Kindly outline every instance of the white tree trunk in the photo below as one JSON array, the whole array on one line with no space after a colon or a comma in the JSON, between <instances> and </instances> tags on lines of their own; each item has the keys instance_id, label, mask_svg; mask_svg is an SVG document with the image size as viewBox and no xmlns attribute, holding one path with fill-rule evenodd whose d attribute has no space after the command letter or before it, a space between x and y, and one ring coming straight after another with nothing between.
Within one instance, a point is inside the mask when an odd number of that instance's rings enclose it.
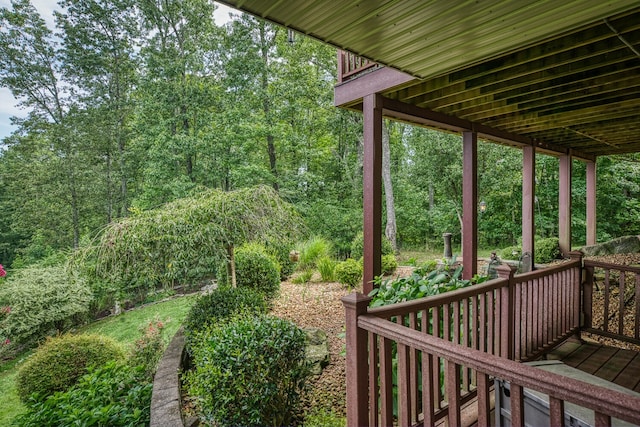
<instances>
[{"instance_id":1,"label":"white tree trunk","mask_svg":"<svg viewBox=\"0 0 640 427\"><path fill-rule=\"evenodd\" d=\"M385 233L386 236L390 241L395 252L397 252L397 231L394 198L391 177L390 140L389 130L386 124L383 126L382 139L382 173L385 197L387 218Z\"/></svg>"}]
</instances>

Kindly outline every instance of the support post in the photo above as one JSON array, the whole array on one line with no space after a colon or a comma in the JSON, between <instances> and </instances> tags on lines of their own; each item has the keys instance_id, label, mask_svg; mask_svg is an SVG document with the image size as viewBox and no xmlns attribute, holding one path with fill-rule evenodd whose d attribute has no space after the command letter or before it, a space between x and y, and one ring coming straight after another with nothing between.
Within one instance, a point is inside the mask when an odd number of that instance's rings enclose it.
<instances>
[{"instance_id":1,"label":"support post","mask_svg":"<svg viewBox=\"0 0 640 427\"><path fill-rule=\"evenodd\" d=\"M500 324L501 331L500 356L514 361L514 349L515 295L515 290L514 277L517 267L506 264L502 264L495 268L499 278L508 281L508 285L501 288L500 293L500 304L501 310L500 317L501 325Z\"/></svg>"},{"instance_id":2,"label":"support post","mask_svg":"<svg viewBox=\"0 0 640 427\"><path fill-rule=\"evenodd\" d=\"M363 210L364 214L363 229L363 291L367 296L373 288L373 279L381 273L382 189L382 97L378 94L371 94L364 97L363 102L364 130L363 186Z\"/></svg>"},{"instance_id":3,"label":"support post","mask_svg":"<svg viewBox=\"0 0 640 427\"><path fill-rule=\"evenodd\" d=\"M529 252L531 255L531 260L535 259L535 249L534 245L535 227L535 146L525 146L523 149L523 164L522 187L522 253Z\"/></svg>"},{"instance_id":4,"label":"support post","mask_svg":"<svg viewBox=\"0 0 640 427\"><path fill-rule=\"evenodd\" d=\"M571 191L572 169L572 155L564 155L559 158L559 225L558 229L559 235L559 243L561 254L566 258L571 250Z\"/></svg>"},{"instance_id":5,"label":"support post","mask_svg":"<svg viewBox=\"0 0 640 427\"><path fill-rule=\"evenodd\" d=\"M366 314L371 298L355 292L342 298L345 311L346 337L346 392L347 426L367 426L369 417L368 410L368 356L367 352L368 332L357 327L358 316Z\"/></svg>"},{"instance_id":6,"label":"support post","mask_svg":"<svg viewBox=\"0 0 640 427\"><path fill-rule=\"evenodd\" d=\"M586 241L586 245L596 245L596 192L597 188L596 179L596 161L591 161L586 163Z\"/></svg>"},{"instance_id":7,"label":"support post","mask_svg":"<svg viewBox=\"0 0 640 427\"><path fill-rule=\"evenodd\" d=\"M477 133L467 131L463 133L463 212L462 237L463 279L471 279L477 272Z\"/></svg>"}]
</instances>

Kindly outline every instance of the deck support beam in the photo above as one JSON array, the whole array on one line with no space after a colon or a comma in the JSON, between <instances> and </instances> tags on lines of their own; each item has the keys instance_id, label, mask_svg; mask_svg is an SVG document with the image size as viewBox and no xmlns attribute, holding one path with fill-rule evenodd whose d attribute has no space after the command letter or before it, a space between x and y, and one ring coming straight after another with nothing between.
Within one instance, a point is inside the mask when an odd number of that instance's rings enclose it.
<instances>
[{"instance_id":1,"label":"deck support beam","mask_svg":"<svg viewBox=\"0 0 640 427\"><path fill-rule=\"evenodd\" d=\"M363 291L366 296L373 288L373 278L381 274L382 189L382 97L378 94L371 94L364 97L363 102L364 133L363 180L363 284Z\"/></svg>"},{"instance_id":2,"label":"deck support beam","mask_svg":"<svg viewBox=\"0 0 640 427\"><path fill-rule=\"evenodd\" d=\"M596 193L597 188L596 179L596 161L590 161L586 163L586 245L596 245Z\"/></svg>"},{"instance_id":3,"label":"deck support beam","mask_svg":"<svg viewBox=\"0 0 640 427\"><path fill-rule=\"evenodd\" d=\"M572 155L568 154L559 157L559 221L558 234L561 256L568 257L571 250L571 192L572 170Z\"/></svg>"},{"instance_id":4,"label":"deck support beam","mask_svg":"<svg viewBox=\"0 0 640 427\"><path fill-rule=\"evenodd\" d=\"M535 160L536 151L534 146L525 146L523 149L523 164L522 187L522 253L530 252L532 261L531 266L533 266L533 259L535 259L535 246L534 242L535 230Z\"/></svg>"},{"instance_id":5,"label":"deck support beam","mask_svg":"<svg viewBox=\"0 0 640 427\"><path fill-rule=\"evenodd\" d=\"M463 273L463 279L471 279L477 272L477 213L477 132L464 131L463 134L463 208L462 241Z\"/></svg>"}]
</instances>

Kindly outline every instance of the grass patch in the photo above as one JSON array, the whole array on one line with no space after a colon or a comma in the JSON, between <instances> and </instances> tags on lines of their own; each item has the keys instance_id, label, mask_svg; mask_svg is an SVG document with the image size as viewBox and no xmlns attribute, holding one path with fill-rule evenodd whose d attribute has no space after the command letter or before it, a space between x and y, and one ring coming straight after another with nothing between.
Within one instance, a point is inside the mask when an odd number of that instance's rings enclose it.
<instances>
[{"instance_id":1,"label":"grass patch","mask_svg":"<svg viewBox=\"0 0 640 427\"><path fill-rule=\"evenodd\" d=\"M123 344L128 348L141 336L140 328L146 325L151 321L155 319L161 320L165 325L165 340L171 339L182 323L192 305L196 299L196 295L173 299L168 301L152 304L126 312L119 316L109 317L82 327L75 333L93 333L108 336ZM24 407L19 399L15 387L15 379L19 366L31 352L25 352L13 360L0 364L0 390L2 390L2 399L0 403L0 426L8 426L16 416L24 411Z\"/></svg>"}]
</instances>

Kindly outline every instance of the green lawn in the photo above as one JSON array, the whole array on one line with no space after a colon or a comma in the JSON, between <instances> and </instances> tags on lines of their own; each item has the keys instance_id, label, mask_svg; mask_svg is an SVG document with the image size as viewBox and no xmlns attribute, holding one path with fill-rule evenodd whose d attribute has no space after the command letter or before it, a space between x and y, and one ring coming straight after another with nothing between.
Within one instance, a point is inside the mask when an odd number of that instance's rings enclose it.
<instances>
[{"instance_id":1,"label":"green lawn","mask_svg":"<svg viewBox=\"0 0 640 427\"><path fill-rule=\"evenodd\" d=\"M165 330L164 335L168 341L173 336L185 318L191 306L195 301L196 296L188 296L173 299L169 301L151 304L141 308L129 311L119 316L106 318L88 325L79 329L77 333L94 333L108 336L113 338L128 348L141 336L140 328L156 318L165 324ZM20 365L29 353L25 353L12 361L0 365L0 393L3 397L0 401L0 426L8 426L15 417L23 411L23 406L17 395L15 387L15 376Z\"/></svg>"}]
</instances>

